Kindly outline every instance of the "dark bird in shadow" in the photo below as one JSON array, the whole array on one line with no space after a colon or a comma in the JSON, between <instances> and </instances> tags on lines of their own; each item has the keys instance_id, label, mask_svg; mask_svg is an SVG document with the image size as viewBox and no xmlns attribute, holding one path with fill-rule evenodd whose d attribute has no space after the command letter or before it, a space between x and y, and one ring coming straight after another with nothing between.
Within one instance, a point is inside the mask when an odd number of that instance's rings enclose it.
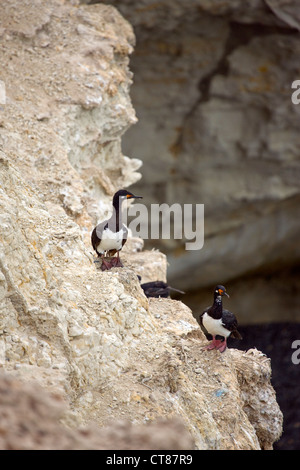
<instances>
[{"instance_id":1,"label":"dark bird in shadow","mask_svg":"<svg viewBox=\"0 0 300 470\"><path fill-rule=\"evenodd\" d=\"M174 288L170 286L166 283L162 281L151 281L153 282L149 282L141 284L142 289L143 289L145 294L148 298L151 297L157 298L159 297L168 298L170 295L170 291L174 291L182 294L186 293L182 291ZM140 276L138 276L140 280L141 280Z\"/></svg>"},{"instance_id":2,"label":"dark bird in shadow","mask_svg":"<svg viewBox=\"0 0 300 470\"><path fill-rule=\"evenodd\" d=\"M108 270L114 267L124 267L120 259L119 254L127 240L128 230L126 226L122 221L122 212L121 207L124 200L133 199L139 199L143 196L136 196L127 190L121 189L114 194L112 203L113 207L113 213L110 219L103 221L94 228L91 235L91 241L93 248L102 261L101 270ZM105 259L108 255L109 259ZM113 256L117 253L116 257Z\"/></svg>"},{"instance_id":3,"label":"dark bird in shadow","mask_svg":"<svg viewBox=\"0 0 300 470\"><path fill-rule=\"evenodd\" d=\"M229 297L224 286L220 285L217 285L214 290L214 301L212 306L205 309L200 316L199 321L202 330L208 339L210 334L212 337L212 342L204 348L209 350L213 349L217 349L221 352L224 352L227 346L227 338L231 336L238 339L243 339L237 329L238 325L235 315L230 311L223 309L222 298L224 295Z\"/></svg>"}]
</instances>

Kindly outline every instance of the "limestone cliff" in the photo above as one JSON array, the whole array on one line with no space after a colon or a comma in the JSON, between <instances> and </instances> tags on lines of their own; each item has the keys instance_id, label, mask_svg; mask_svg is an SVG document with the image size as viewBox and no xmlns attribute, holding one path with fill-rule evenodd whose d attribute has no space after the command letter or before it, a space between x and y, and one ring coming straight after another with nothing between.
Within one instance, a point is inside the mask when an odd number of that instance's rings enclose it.
<instances>
[{"instance_id":1,"label":"limestone cliff","mask_svg":"<svg viewBox=\"0 0 300 470\"><path fill-rule=\"evenodd\" d=\"M106 273L96 269L88 235L96 221L109 213L112 195L116 188L129 186L139 179L139 161L122 155L121 136L136 119L129 95L132 77L127 63L134 44L132 28L113 7L102 5L80 6L75 2L27 0L23 1L10 0L0 4L1 33L1 81L5 84L6 100L1 106L0 201L0 363L3 370L21 382L38 382L44 392L59 394L67 402L62 425L69 429L61 443L53 440L43 447L93 447L92 441L79 444L69 428L95 423L97 432L114 418L141 425L162 418L180 418L187 432L186 445L200 449L269 449L281 433L282 418L270 380L270 360L257 351L240 352L230 348L222 355L200 351L205 339L189 308L182 303L168 299L147 300L138 284L137 273L145 280L166 279L166 257L158 251L143 251L142 240L129 239L123 254L124 268L115 268ZM13 428L17 434L22 427L16 419L14 426L7 425L1 432L3 448L35 448L35 438L28 444L14 441ZM2 388L15 390L23 386L1 375L0 411L11 404ZM32 417L30 426L34 433L40 419ZM26 388L24 394L24 407L30 390ZM43 413L46 399L37 408ZM51 422L47 431L53 436Z\"/></svg>"}]
</instances>

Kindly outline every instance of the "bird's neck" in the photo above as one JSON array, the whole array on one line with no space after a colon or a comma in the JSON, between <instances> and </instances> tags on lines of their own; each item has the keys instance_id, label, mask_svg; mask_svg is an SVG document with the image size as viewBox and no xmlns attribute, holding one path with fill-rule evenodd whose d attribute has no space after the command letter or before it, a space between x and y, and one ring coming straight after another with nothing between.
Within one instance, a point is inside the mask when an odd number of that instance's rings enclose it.
<instances>
[{"instance_id":1,"label":"bird's neck","mask_svg":"<svg viewBox=\"0 0 300 470\"><path fill-rule=\"evenodd\" d=\"M119 231L122 226L122 215L121 204L117 203L113 205L113 213L109 221L109 228L114 232L119 232Z\"/></svg>"},{"instance_id":2,"label":"bird's neck","mask_svg":"<svg viewBox=\"0 0 300 470\"><path fill-rule=\"evenodd\" d=\"M218 319L222 317L222 313L223 309L222 304L222 298L220 295L216 295L214 299L214 302L212 307L213 317L216 319Z\"/></svg>"}]
</instances>

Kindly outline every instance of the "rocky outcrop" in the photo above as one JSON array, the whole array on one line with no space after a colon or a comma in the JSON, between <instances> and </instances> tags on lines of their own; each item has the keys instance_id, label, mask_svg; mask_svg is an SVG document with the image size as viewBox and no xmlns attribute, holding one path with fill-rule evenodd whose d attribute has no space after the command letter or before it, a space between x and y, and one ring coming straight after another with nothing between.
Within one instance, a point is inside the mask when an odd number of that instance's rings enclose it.
<instances>
[{"instance_id":1,"label":"rocky outcrop","mask_svg":"<svg viewBox=\"0 0 300 470\"><path fill-rule=\"evenodd\" d=\"M242 288L243 294L232 298L232 306L246 324L264 321L294 321L299 318L299 303L291 305L288 285L299 294L299 276L296 272L300 258L299 243L299 135L300 107L291 102L293 80L299 79L298 61L299 51L299 5L297 1L261 0L253 2L237 1L171 1L159 2L151 0L126 2L110 0L134 26L137 44L130 64L135 76L131 96L140 121L124 136L124 150L144 161L142 182L133 187L138 192L142 187L150 202L205 204L205 231L204 246L201 251L185 251L184 240L149 241L168 254L170 283L186 291L202 291L197 299L200 312L207 306L200 299L217 283L229 284L231 294ZM273 302L267 309L260 299L271 297ZM281 274L284 270L285 283L281 283Z\"/></svg>"},{"instance_id":2,"label":"rocky outcrop","mask_svg":"<svg viewBox=\"0 0 300 470\"><path fill-rule=\"evenodd\" d=\"M6 89L6 101L1 107L0 205L0 366L9 376L0 376L0 414L7 408L13 416L1 420L1 447L10 448L111 448L114 435L124 448L132 448L137 431L149 435L149 429L135 431L128 422L138 425L153 424L160 418L173 421L162 424L170 427L170 438L164 445L182 449L172 430L185 428L185 446L200 449L252 449L269 448L281 435L282 418L270 380L270 360L255 350L246 353L228 349L223 355L213 351L209 354L200 349L206 340L191 312L183 303L167 299L147 299L139 285L138 274L146 281L166 278L167 260L162 252L143 250L143 241L130 238L122 252L123 267L102 273L94 262L89 236L96 219L106 217L111 207L111 196L117 187L130 185L139 179L139 161L122 156L121 136L136 119L128 94L132 78L128 68L128 57L134 43L132 29L114 8L105 5L85 6L61 2L17 1L11 0L0 5L3 71L2 79ZM64 400L66 407L55 412L55 405L47 397L39 399L28 382L38 383L42 390ZM108 426L112 419L128 423L110 432L110 440L99 447L100 428ZM89 429L92 422L96 425L95 436L78 434L78 427ZM24 410L29 403L36 403L24 428ZM43 423L47 406L52 410L54 419ZM19 415L13 415L15 401L20 405ZM140 442L141 448L158 444ZM4 392L12 389L12 401ZM64 429L55 427L59 418ZM131 443L126 442L125 435L132 436ZM20 439L20 431L24 430L24 440Z\"/></svg>"},{"instance_id":3,"label":"rocky outcrop","mask_svg":"<svg viewBox=\"0 0 300 470\"><path fill-rule=\"evenodd\" d=\"M190 435L179 419L165 420L160 420L156 423L151 423L147 426L143 425L133 426L130 422L120 421L101 429L93 425L84 428L72 429L61 424L60 420L64 419L65 410L66 406L59 395L49 394L44 389L33 384L25 384L2 373L0 379L0 406L1 428L0 446L1 450L93 450L128 449L193 449L193 441Z\"/></svg>"},{"instance_id":4,"label":"rocky outcrop","mask_svg":"<svg viewBox=\"0 0 300 470\"><path fill-rule=\"evenodd\" d=\"M121 136L136 119L129 97L129 90L132 75L128 68L128 58L134 43L132 28L116 11L103 5L100 24L97 7L89 7L89 13L85 9L51 2L43 9L39 1L9 2L1 6L1 35L4 46L2 51L3 69L2 79L6 87L6 103L1 112L1 138L4 152L16 160L25 180L31 182L50 211L52 204L57 212L58 198L65 212L79 222L89 223L91 216L94 223L98 216L110 210L111 196L117 188L132 184L142 176L136 171L142 162L121 155ZM10 139L13 131L20 139ZM13 121L7 111L14 112ZM22 158L17 157L22 151Z\"/></svg>"}]
</instances>

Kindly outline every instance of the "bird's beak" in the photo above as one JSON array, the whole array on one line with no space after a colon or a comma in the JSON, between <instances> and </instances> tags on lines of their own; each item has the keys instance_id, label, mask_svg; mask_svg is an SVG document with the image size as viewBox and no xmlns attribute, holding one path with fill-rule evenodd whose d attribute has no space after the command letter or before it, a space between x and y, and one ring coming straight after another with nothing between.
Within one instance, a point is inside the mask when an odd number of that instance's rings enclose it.
<instances>
[{"instance_id":1,"label":"bird's beak","mask_svg":"<svg viewBox=\"0 0 300 470\"><path fill-rule=\"evenodd\" d=\"M221 289L219 289L219 294L222 295L226 295L229 299L229 296L225 290Z\"/></svg>"},{"instance_id":2,"label":"bird's beak","mask_svg":"<svg viewBox=\"0 0 300 470\"><path fill-rule=\"evenodd\" d=\"M132 195L134 196L130 196L130 198L142 199L144 197L140 196L136 196Z\"/></svg>"}]
</instances>

